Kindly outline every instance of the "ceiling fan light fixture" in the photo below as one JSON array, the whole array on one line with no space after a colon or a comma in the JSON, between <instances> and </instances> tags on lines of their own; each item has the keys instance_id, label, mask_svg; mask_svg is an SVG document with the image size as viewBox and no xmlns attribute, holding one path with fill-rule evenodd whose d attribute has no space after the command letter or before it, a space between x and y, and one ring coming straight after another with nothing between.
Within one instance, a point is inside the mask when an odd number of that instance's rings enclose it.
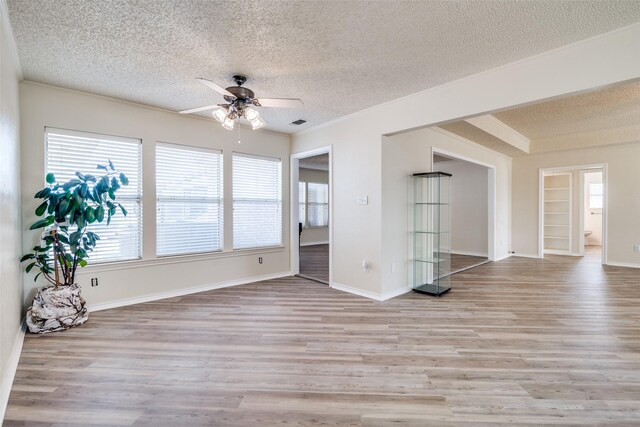
<instances>
[{"instance_id":1,"label":"ceiling fan light fixture","mask_svg":"<svg viewBox=\"0 0 640 427\"><path fill-rule=\"evenodd\" d=\"M235 121L229 117L227 117L222 124L222 127L228 130L233 130L234 128Z\"/></svg>"},{"instance_id":2,"label":"ceiling fan light fixture","mask_svg":"<svg viewBox=\"0 0 640 427\"><path fill-rule=\"evenodd\" d=\"M266 125L266 123L258 114L258 117L253 120L250 121L252 126L252 129L255 130L260 128Z\"/></svg>"},{"instance_id":3,"label":"ceiling fan light fixture","mask_svg":"<svg viewBox=\"0 0 640 427\"><path fill-rule=\"evenodd\" d=\"M244 115L246 119L250 121L250 122L255 120L260 117L260 115L258 111L250 107L246 107L244 110Z\"/></svg>"},{"instance_id":4,"label":"ceiling fan light fixture","mask_svg":"<svg viewBox=\"0 0 640 427\"><path fill-rule=\"evenodd\" d=\"M224 122L227 115L228 110L222 107L217 109L213 112L213 118L217 120L218 122L222 123Z\"/></svg>"}]
</instances>

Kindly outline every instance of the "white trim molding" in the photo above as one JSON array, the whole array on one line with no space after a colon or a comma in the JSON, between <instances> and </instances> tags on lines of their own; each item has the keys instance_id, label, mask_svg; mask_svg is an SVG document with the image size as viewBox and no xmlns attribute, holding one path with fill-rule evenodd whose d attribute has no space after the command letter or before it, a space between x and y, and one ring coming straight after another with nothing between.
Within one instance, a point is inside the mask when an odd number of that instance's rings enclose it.
<instances>
[{"instance_id":1,"label":"white trim molding","mask_svg":"<svg viewBox=\"0 0 640 427\"><path fill-rule=\"evenodd\" d=\"M276 273L239 279L228 281L203 285L187 288L162 292L137 297L122 299L94 305L88 305L89 312L93 312L126 306L154 301L198 293L218 289L252 283L291 276L291 272L286 272Z\"/></svg>"},{"instance_id":2,"label":"white trim molding","mask_svg":"<svg viewBox=\"0 0 640 427\"><path fill-rule=\"evenodd\" d=\"M300 244L301 247L308 246L318 245L329 244L329 242L328 240L324 240L322 241L313 241L309 242L301 243Z\"/></svg>"},{"instance_id":3,"label":"white trim molding","mask_svg":"<svg viewBox=\"0 0 640 427\"><path fill-rule=\"evenodd\" d=\"M17 369L24 341L26 329L24 321L14 339L12 350L5 366L6 371L5 373L5 377L0 389L0 426L4 419L13 383Z\"/></svg>"},{"instance_id":4,"label":"white trim molding","mask_svg":"<svg viewBox=\"0 0 640 427\"><path fill-rule=\"evenodd\" d=\"M487 257L488 259L488 253L484 252L464 251L455 250L451 250L450 253L452 254L461 255L472 256L483 257Z\"/></svg>"},{"instance_id":5,"label":"white trim molding","mask_svg":"<svg viewBox=\"0 0 640 427\"><path fill-rule=\"evenodd\" d=\"M331 282L330 287L337 290L349 293L371 299L377 301L385 301L392 298L399 296L411 291L411 287L402 287L392 291L383 294L379 294L372 292L333 282Z\"/></svg>"},{"instance_id":6,"label":"white trim molding","mask_svg":"<svg viewBox=\"0 0 640 427\"><path fill-rule=\"evenodd\" d=\"M616 262L618 261L608 261L605 265L616 267L636 268L640 268L640 263Z\"/></svg>"}]
</instances>

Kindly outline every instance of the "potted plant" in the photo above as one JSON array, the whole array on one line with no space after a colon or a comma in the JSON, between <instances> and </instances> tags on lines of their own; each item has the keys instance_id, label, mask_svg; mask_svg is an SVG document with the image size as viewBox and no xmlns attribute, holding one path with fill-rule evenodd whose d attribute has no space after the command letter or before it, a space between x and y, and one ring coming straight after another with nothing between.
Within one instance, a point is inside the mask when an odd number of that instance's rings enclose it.
<instances>
[{"instance_id":1,"label":"potted plant","mask_svg":"<svg viewBox=\"0 0 640 427\"><path fill-rule=\"evenodd\" d=\"M97 169L103 172L102 176L98 176L76 172L75 177L63 183L58 183L52 173L47 174L46 179L47 186L33 196L44 201L35 210L35 215L41 218L31 225L30 230L44 229L39 244L21 258L21 262L27 262L26 271L28 273L35 269L40 271L34 276L34 282L41 276L51 284L37 290L32 304L27 313L27 324L31 333L44 333L67 329L84 323L88 318L88 312L76 281L77 268L87 266L89 255L101 238L91 230L91 224L102 222L106 219L108 225L118 209L126 216L128 211L116 200L116 192L124 185L128 185L128 178L116 169L110 159L107 165L98 165Z\"/></svg>"}]
</instances>

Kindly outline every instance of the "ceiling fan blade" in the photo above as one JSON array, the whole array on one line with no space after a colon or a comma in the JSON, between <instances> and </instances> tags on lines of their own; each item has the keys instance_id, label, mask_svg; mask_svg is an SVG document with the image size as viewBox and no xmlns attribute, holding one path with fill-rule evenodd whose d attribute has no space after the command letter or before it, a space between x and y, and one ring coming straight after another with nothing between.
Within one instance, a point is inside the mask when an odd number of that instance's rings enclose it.
<instances>
[{"instance_id":1,"label":"ceiling fan blade","mask_svg":"<svg viewBox=\"0 0 640 427\"><path fill-rule=\"evenodd\" d=\"M211 105L200 107L184 110L178 112L181 114L188 114L202 111L211 110L216 108L220 108L218 104L215 104Z\"/></svg>"},{"instance_id":2,"label":"ceiling fan blade","mask_svg":"<svg viewBox=\"0 0 640 427\"><path fill-rule=\"evenodd\" d=\"M287 108L298 108L305 107L303 103L300 99L292 98L261 98L257 100L259 101L260 106L264 107Z\"/></svg>"},{"instance_id":3,"label":"ceiling fan blade","mask_svg":"<svg viewBox=\"0 0 640 427\"><path fill-rule=\"evenodd\" d=\"M235 96L224 88L213 82L209 80L201 78L198 78L197 80L208 87L225 96L227 96L235 98Z\"/></svg>"}]
</instances>

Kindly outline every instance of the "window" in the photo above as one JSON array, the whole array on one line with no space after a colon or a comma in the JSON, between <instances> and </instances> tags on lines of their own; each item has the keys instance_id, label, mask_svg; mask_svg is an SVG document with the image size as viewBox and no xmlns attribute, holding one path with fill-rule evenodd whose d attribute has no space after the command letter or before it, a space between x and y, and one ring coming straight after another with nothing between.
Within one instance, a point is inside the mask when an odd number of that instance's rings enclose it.
<instances>
[{"instance_id":1,"label":"window","mask_svg":"<svg viewBox=\"0 0 640 427\"><path fill-rule=\"evenodd\" d=\"M156 178L157 212L156 217L157 255L161 256L218 251L222 250L223 230L223 194L222 153L219 151L161 143L156 145Z\"/></svg>"},{"instance_id":2,"label":"window","mask_svg":"<svg viewBox=\"0 0 640 427\"><path fill-rule=\"evenodd\" d=\"M306 214L307 210L306 205L306 182L300 180L299 185L299 223L301 223L303 227L307 227Z\"/></svg>"},{"instance_id":3,"label":"window","mask_svg":"<svg viewBox=\"0 0 640 427\"><path fill-rule=\"evenodd\" d=\"M121 203L129 213L126 217L119 212L114 216L109 226L105 222L90 224L89 229L101 237L94 251L90 253L91 262L106 262L137 259L141 259L142 224L141 140L65 130L45 128L47 161L46 166L47 172L54 173L58 181L65 181L74 177L76 171L93 174L100 173L96 169L96 164L105 164L110 159L118 170L126 174L130 183L117 191L117 201Z\"/></svg>"},{"instance_id":4,"label":"window","mask_svg":"<svg viewBox=\"0 0 640 427\"><path fill-rule=\"evenodd\" d=\"M282 245L282 216L281 163L280 159L267 158L234 153L232 162L233 194L233 249L257 248L261 247L278 246Z\"/></svg>"},{"instance_id":5,"label":"window","mask_svg":"<svg viewBox=\"0 0 640 427\"><path fill-rule=\"evenodd\" d=\"M589 208L594 209L603 209L603 187L602 183L589 183Z\"/></svg>"},{"instance_id":6,"label":"window","mask_svg":"<svg viewBox=\"0 0 640 427\"><path fill-rule=\"evenodd\" d=\"M329 197L328 184L324 183L301 182L299 184L299 220L303 225L303 227L328 227L328 209L329 205L328 203Z\"/></svg>"},{"instance_id":7,"label":"window","mask_svg":"<svg viewBox=\"0 0 640 427\"><path fill-rule=\"evenodd\" d=\"M328 203L329 199L328 184L318 183L308 183L307 185L308 227L324 227L328 226Z\"/></svg>"}]
</instances>

